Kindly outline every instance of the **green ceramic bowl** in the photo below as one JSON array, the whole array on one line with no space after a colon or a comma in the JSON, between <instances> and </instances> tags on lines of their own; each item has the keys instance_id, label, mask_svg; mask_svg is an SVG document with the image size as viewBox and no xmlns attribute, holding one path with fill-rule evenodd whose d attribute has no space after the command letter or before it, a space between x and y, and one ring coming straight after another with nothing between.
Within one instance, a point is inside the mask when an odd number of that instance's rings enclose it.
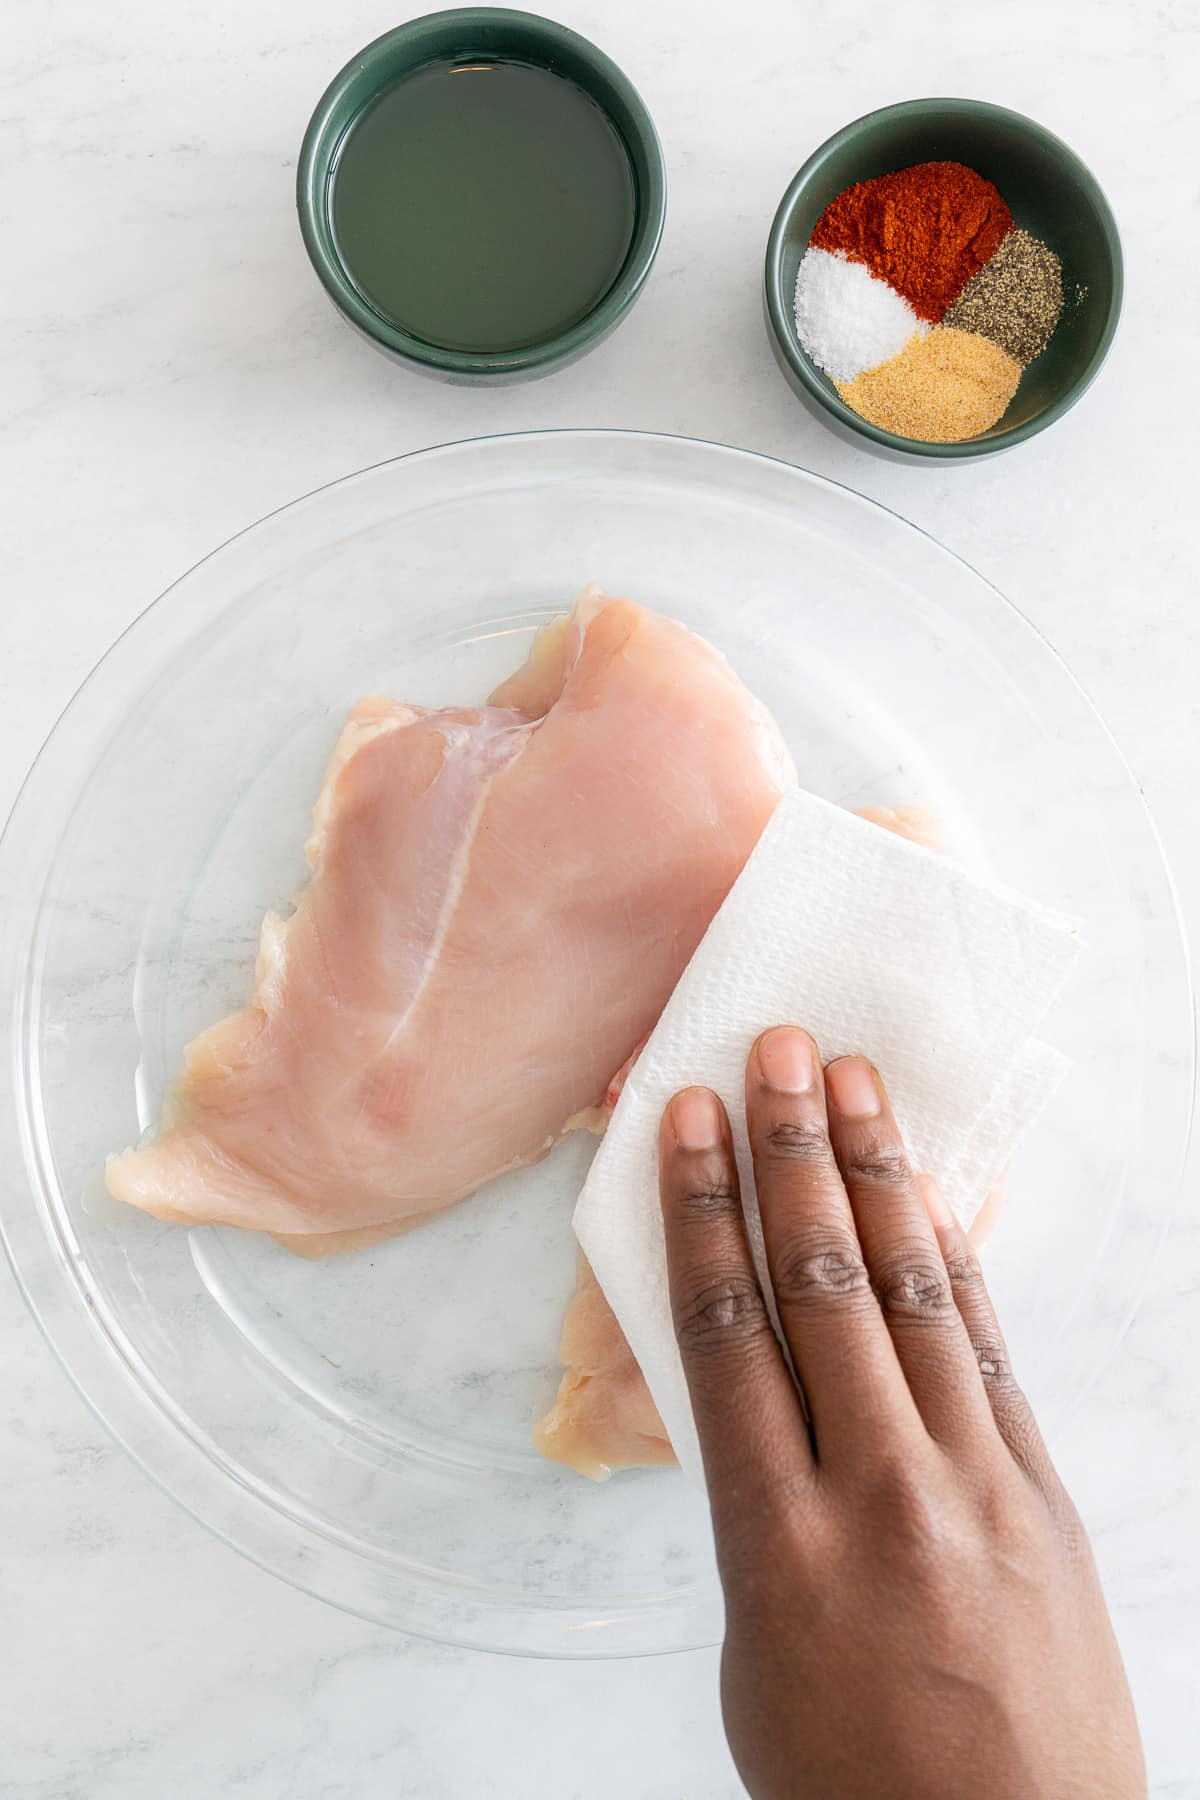
<instances>
[{"instance_id":1,"label":"green ceramic bowl","mask_svg":"<svg viewBox=\"0 0 1200 1800\"><path fill-rule=\"evenodd\" d=\"M435 13L411 20L375 40L345 66L322 96L305 133L298 168L297 203L304 244L323 285L343 315L381 349L413 366L458 382L511 380L548 372L586 353L620 321L641 290L657 252L665 215L665 167L655 127L636 90L616 65L588 40L561 25L534 14L500 8L474 7ZM546 67L576 82L604 112L625 145L635 184L635 213L630 246L616 279L586 316L561 333L519 349L459 351L423 342L380 314L359 291L339 256L330 220L331 178L340 145L363 111L400 80L431 62L475 58L514 60Z\"/></svg>"},{"instance_id":2,"label":"green ceramic bowl","mask_svg":"<svg viewBox=\"0 0 1200 1800\"><path fill-rule=\"evenodd\" d=\"M854 121L824 143L795 175L780 204L769 235L765 268L764 302L770 338L784 373L804 402L834 429L877 454L905 459L964 460L1003 451L1036 435L1074 406L1100 370L1116 332L1122 299L1123 267L1119 235L1110 207L1092 174L1063 142L1029 118L991 104L970 100L933 98L893 105ZM899 436L868 423L843 402L830 379L811 362L796 336L793 306L797 270L812 231L828 203L850 184L932 159L960 161L991 180L1005 197L1016 223L1053 248L1062 259L1066 309L1047 350L1027 368L1007 412L990 432L960 443L932 443Z\"/></svg>"}]
</instances>

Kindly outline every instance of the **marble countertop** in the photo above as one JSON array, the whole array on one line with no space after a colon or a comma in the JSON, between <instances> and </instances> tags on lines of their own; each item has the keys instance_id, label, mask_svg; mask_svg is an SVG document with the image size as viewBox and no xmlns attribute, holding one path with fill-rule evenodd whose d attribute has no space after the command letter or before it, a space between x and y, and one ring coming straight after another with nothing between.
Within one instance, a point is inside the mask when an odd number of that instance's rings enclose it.
<instances>
[{"instance_id":1,"label":"marble countertop","mask_svg":"<svg viewBox=\"0 0 1200 1800\"><path fill-rule=\"evenodd\" d=\"M331 478L421 444L550 424L630 426L715 438L780 455L861 489L917 522L980 568L1033 619L1090 689L1136 770L1165 837L1194 937L1200 930L1200 839L1194 825L1200 747L1195 285L1194 91L1200 70L1200 17L1186 0L1112 0L1083 12L1070 0L982 0L953 19L933 0L853 0L826 10L758 0L736 11L669 0L561 0L557 13L603 44L637 82L657 121L669 159L670 216L649 290L622 329L581 365L535 384L492 392L442 387L387 365L338 322L305 262L291 205L297 147L310 107L333 71L399 15L376 0L87 4L13 0L0 23L0 144L5 172L0 404L4 608L0 612L0 807L5 808L58 711L113 638L177 574L244 524ZM4 1272L0 1282L0 1578L8 1653L0 1694L1 1792L28 1800L391 1800L729 1800L740 1792L719 1727L715 1652L612 1666L533 1664L412 1642L337 1613L250 1567L182 1514L115 1449L58 1370ZM889 466L840 443L802 410L779 378L762 329L757 288L765 233L779 193L813 145L870 107L930 91L988 97L1034 115L1071 142L1107 186L1124 233L1130 282L1124 324L1109 368L1075 413L1014 455L949 468ZM1185 1200L1139 1317L1054 1449L1090 1529L1128 1662L1159 1800L1200 1796L1200 1400L1200 1227Z\"/></svg>"}]
</instances>

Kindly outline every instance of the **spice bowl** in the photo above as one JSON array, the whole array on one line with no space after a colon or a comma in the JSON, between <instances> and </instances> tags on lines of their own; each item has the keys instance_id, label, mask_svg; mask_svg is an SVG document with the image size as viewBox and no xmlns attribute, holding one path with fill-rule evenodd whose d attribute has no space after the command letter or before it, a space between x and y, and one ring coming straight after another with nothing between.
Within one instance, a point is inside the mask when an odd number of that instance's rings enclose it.
<instances>
[{"instance_id":1,"label":"spice bowl","mask_svg":"<svg viewBox=\"0 0 1200 1800\"><path fill-rule=\"evenodd\" d=\"M465 7L412 18L368 45L335 76L309 120L297 167L297 206L303 242L319 279L342 316L380 350L415 369L459 383L497 383L540 375L583 356L620 322L640 293L657 253L665 216L665 163L652 119L630 80L599 48L573 30L535 14L495 7Z\"/></svg>"},{"instance_id":2,"label":"spice bowl","mask_svg":"<svg viewBox=\"0 0 1200 1800\"><path fill-rule=\"evenodd\" d=\"M834 431L872 452L892 459L954 461L994 454L1026 441L1063 416L1083 394L1103 365L1117 328L1123 291L1123 266L1119 234L1110 208L1095 178L1068 146L1039 124L1015 112L981 101L931 98L889 106L852 122L819 147L793 178L777 210L768 239L764 277L764 306L769 337L782 371L803 402ZM1010 210L1014 227L1049 247L1062 263L1063 311L1046 348L1024 367L1007 407L991 427L961 441L932 441L898 434L862 416L841 395L832 378L812 360L801 341L794 312L798 269L825 209L849 187L923 163L959 163L995 185Z\"/></svg>"}]
</instances>

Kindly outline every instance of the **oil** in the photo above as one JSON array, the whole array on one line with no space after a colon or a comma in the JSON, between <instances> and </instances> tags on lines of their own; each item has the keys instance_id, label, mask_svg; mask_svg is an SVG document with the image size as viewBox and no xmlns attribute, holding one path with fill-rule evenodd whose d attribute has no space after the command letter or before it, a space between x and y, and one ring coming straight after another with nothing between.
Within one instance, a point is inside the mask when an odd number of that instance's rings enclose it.
<instances>
[{"instance_id":1,"label":"oil","mask_svg":"<svg viewBox=\"0 0 1200 1800\"><path fill-rule=\"evenodd\" d=\"M577 84L547 69L512 61L461 61L426 65L381 95L348 130L331 171L331 218L339 257L362 296L383 318L433 347L466 352L521 350L549 339L584 318L610 288L625 260L634 230L635 186L626 146L605 114Z\"/></svg>"}]
</instances>

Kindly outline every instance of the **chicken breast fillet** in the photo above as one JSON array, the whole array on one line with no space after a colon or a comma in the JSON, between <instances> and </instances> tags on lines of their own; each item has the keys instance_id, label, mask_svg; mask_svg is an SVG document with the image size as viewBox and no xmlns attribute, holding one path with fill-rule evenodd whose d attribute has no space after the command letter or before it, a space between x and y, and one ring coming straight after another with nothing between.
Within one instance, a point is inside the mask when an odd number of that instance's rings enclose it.
<instances>
[{"instance_id":1,"label":"chicken breast fillet","mask_svg":"<svg viewBox=\"0 0 1200 1800\"><path fill-rule=\"evenodd\" d=\"M775 724L714 649L673 621L589 589L568 618L540 634L528 663L481 708L428 711L373 697L356 707L338 743L315 811L308 882L289 917L266 917L251 1002L190 1044L155 1140L108 1163L111 1193L162 1218L264 1229L310 1255L376 1239L459 1202L495 1177L541 1158L572 1126L599 1122L610 1081L644 1039L795 771Z\"/></svg>"}]
</instances>

